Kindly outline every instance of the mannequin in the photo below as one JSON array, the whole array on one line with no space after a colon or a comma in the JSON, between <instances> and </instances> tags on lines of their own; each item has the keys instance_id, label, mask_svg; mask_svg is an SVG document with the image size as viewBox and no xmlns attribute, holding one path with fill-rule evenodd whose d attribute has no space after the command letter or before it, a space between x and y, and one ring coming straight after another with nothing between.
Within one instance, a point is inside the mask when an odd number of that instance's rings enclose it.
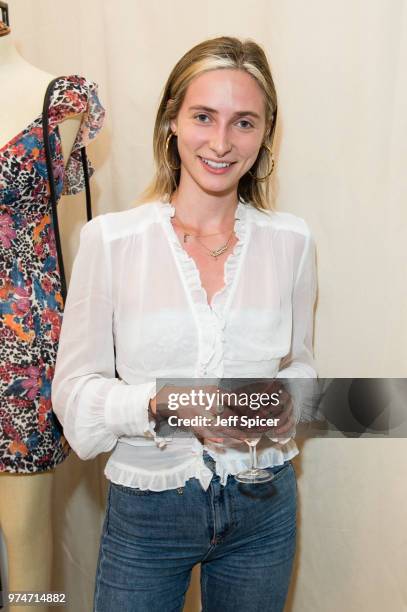
<instances>
[{"instance_id":1,"label":"mannequin","mask_svg":"<svg viewBox=\"0 0 407 612\"><path fill-rule=\"evenodd\" d=\"M12 34L0 37L0 68L2 85L0 89L0 148L8 142L32 121L41 114L45 91L49 83L55 76L38 69L27 62L19 55L13 43ZM79 115L64 121L65 122L59 127L65 161L67 160L79 128L81 117ZM29 90L30 95L26 96Z\"/></svg>"},{"instance_id":2,"label":"mannequin","mask_svg":"<svg viewBox=\"0 0 407 612\"><path fill-rule=\"evenodd\" d=\"M10 591L49 591L52 565L51 495L54 470L29 474L18 474L0 471L0 526L6 543L8 563L8 584L2 586ZM42 113L44 95L48 85L54 76L36 68L24 60L15 49L11 33L0 37L0 72L2 85L0 89L0 149ZM71 150L82 118L78 115L65 121L60 127L60 134L65 163ZM25 606L13 606L13 612L24 612ZM45 612L49 607L35 607L40 612Z\"/></svg>"}]
</instances>

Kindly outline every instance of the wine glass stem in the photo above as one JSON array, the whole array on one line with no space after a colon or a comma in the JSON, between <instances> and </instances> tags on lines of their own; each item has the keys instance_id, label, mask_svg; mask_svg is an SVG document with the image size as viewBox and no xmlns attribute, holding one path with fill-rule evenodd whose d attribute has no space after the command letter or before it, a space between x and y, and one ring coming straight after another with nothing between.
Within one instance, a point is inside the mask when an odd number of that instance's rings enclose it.
<instances>
[{"instance_id":1,"label":"wine glass stem","mask_svg":"<svg viewBox=\"0 0 407 612\"><path fill-rule=\"evenodd\" d=\"M257 469L257 460L256 445L251 445L249 446L250 450L251 468L252 469Z\"/></svg>"}]
</instances>

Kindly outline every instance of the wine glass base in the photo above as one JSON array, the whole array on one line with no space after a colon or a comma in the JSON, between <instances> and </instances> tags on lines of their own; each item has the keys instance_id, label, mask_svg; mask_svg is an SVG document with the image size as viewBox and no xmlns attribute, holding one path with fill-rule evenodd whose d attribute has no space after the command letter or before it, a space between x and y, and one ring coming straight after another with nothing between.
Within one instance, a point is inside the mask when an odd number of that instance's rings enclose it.
<instances>
[{"instance_id":1,"label":"wine glass base","mask_svg":"<svg viewBox=\"0 0 407 612\"><path fill-rule=\"evenodd\" d=\"M238 482L245 483L263 483L272 480L274 476L273 473L262 469L249 469L235 475L234 477Z\"/></svg>"}]
</instances>

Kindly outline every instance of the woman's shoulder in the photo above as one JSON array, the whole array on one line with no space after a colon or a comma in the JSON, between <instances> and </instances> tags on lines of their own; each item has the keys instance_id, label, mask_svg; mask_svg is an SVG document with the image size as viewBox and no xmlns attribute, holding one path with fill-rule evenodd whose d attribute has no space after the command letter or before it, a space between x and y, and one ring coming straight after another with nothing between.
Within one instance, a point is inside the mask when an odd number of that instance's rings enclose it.
<instances>
[{"instance_id":1,"label":"woman's shoulder","mask_svg":"<svg viewBox=\"0 0 407 612\"><path fill-rule=\"evenodd\" d=\"M266 210L260 210L251 205L246 205L247 207L249 216L254 224L261 226L267 226L275 230L292 232L307 236L311 233L308 225L304 219L299 216L286 212L282 212L270 209Z\"/></svg>"},{"instance_id":2,"label":"woman's shoulder","mask_svg":"<svg viewBox=\"0 0 407 612\"><path fill-rule=\"evenodd\" d=\"M158 201L151 201L138 204L126 210L101 214L86 223L83 229L85 233L100 232L106 241L110 241L118 238L141 233L151 224L159 221L159 213L160 209L168 205Z\"/></svg>"}]
</instances>

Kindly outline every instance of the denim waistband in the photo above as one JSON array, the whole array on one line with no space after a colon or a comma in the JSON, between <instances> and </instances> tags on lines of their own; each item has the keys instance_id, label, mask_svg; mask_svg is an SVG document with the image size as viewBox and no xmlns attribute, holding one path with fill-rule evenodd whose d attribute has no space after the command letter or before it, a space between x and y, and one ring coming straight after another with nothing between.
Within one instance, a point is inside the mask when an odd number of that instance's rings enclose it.
<instances>
[{"instance_id":1,"label":"denim waistband","mask_svg":"<svg viewBox=\"0 0 407 612\"><path fill-rule=\"evenodd\" d=\"M215 475L216 473L216 468L215 470L216 463L215 461L209 454L206 450L203 450L203 454L202 456L205 464ZM288 459L282 464L277 465L273 466L269 466L269 468L271 468L273 472L276 471L280 471L282 468L291 463L291 460Z\"/></svg>"}]
</instances>

